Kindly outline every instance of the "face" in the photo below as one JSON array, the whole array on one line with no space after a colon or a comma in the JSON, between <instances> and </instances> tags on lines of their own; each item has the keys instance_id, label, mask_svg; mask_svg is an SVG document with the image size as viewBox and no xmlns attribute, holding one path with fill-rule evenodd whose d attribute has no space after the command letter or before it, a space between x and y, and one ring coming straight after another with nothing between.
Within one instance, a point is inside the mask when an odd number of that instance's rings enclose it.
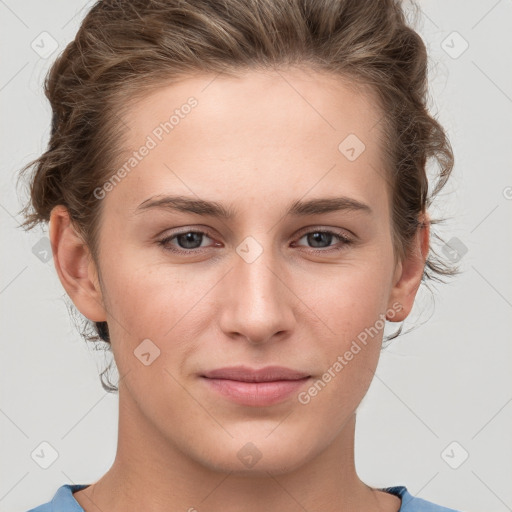
<instances>
[{"instance_id":1,"label":"face","mask_svg":"<svg viewBox=\"0 0 512 512\"><path fill-rule=\"evenodd\" d=\"M369 95L346 86L338 78L290 69L279 73L253 71L236 78L201 76L159 89L133 106L125 120L130 129L125 144L127 151L125 172L97 193L103 206L99 245L100 284L95 279L95 265L67 288L78 308L93 321L107 320L120 380L120 401L125 429L149 433L162 448L177 446L185 456L207 467L233 471L286 471L313 459L340 436L369 387L379 357L385 316L397 322L407 316L421 277L421 259L396 263L392 243L390 198L378 133L380 112ZM204 377L212 370L242 365L253 370L278 365L300 373L293 380L256 384ZM259 460L251 467L251 456Z\"/></svg>"}]
</instances>

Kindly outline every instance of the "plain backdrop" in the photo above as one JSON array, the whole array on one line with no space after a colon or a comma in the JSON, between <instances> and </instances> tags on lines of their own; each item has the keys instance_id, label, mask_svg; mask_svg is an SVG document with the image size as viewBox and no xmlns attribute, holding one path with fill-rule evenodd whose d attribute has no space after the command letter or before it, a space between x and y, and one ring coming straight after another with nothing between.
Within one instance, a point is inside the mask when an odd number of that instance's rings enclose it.
<instances>
[{"instance_id":1,"label":"plain backdrop","mask_svg":"<svg viewBox=\"0 0 512 512\"><path fill-rule=\"evenodd\" d=\"M462 273L448 284L436 286L432 295L423 289L405 330L415 324L419 327L392 342L383 352L374 380L359 409L356 436L356 465L360 477L371 486L406 485L413 495L467 512L512 510L512 346L510 335L512 304L511 270L512 152L512 4L509 0L435 1L420 1L422 14L418 30L424 39L430 55L430 108L446 129L454 149L456 163L452 179L434 213L450 218L439 232L449 244L437 246L439 251L460 261ZM45 230L26 232L19 228L21 204L15 186L18 169L45 150L49 135L51 114L41 86L48 67L74 36L82 18L93 3L78 0L26 1L0 0L0 103L1 107L0 214L2 244L0 274L1 333L0 356L0 511L23 511L49 500L63 483L92 483L107 471L115 457L118 397L104 391L97 376L107 362L102 352L94 351L82 340L67 312L63 289L54 270ZM44 452L45 461L35 455Z\"/></svg>"}]
</instances>

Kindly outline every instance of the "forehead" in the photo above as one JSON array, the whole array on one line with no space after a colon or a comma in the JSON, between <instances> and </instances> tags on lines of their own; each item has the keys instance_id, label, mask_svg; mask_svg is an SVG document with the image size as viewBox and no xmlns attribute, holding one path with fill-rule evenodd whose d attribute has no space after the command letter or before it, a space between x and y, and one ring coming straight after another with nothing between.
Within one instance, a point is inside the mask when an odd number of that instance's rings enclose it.
<instances>
[{"instance_id":1,"label":"forehead","mask_svg":"<svg viewBox=\"0 0 512 512\"><path fill-rule=\"evenodd\" d=\"M334 185L344 183L345 188L370 186L376 175L382 180L384 175L379 133L381 112L370 92L340 77L298 69L268 71L248 71L236 77L221 75L196 75L156 89L132 105L123 119L129 128L123 146L127 150L118 167L128 162L135 152L140 154L115 194L131 201L144 199L167 188L177 192L203 196L259 190L263 194L275 194L277 185L301 195L316 182L325 190Z\"/></svg>"},{"instance_id":2,"label":"forehead","mask_svg":"<svg viewBox=\"0 0 512 512\"><path fill-rule=\"evenodd\" d=\"M349 127L361 137L371 131L381 116L373 91L344 77L295 68L284 70L272 70L246 71L236 76L200 74L193 77L183 78L172 84L160 87L144 96L133 105L128 116L124 119L134 137L143 136L155 128L154 122L169 120L175 110L183 109L190 97L198 101L187 124L194 124L194 130L199 130L198 137L206 130L210 139L214 135L222 139L223 133L228 133L239 126L244 126L250 134L259 134L255 141L263 140L265 132L277 134L282 126L310 135L337 132L341 135ZM174 133L175 138L179 139L179 133ZM199 116L199 122L193 122Z\"/></svg>"}]
</instances>

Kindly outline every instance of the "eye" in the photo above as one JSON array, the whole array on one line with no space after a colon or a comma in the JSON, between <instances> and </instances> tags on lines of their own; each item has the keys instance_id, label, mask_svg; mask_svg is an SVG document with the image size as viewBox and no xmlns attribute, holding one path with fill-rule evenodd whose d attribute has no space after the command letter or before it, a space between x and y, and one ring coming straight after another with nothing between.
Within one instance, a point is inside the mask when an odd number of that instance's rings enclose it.
<instances>
[{"instance_id":1,"label":"eye","mask_svg":"<svg viewBox=\"0 0 512 512\"><path fill-rule=\"evenodd\" d=\"M195 250L204 247L203 242L205 237L210 238L207 233L202 231L189 230L174 234L159 241L158 244L168 250L179 253L199 252ZM175 240L176 244L171 243Z\"/></svg>"},{"instance_id":2,"label":"eye","mask_svg":"<svg viewBox=\"0 0 512 512\"><path fill-rule=\"evenodd\" d=\"M353 240L343 233L330 230L320 229L317 229L304 233L299 240L306 239L307 243L311 244L310 248L312 253L327 253L339 251L344 249L349 245L353 243ZM171 235L157 242L166 250L185 255L202 252L198 250L209 246L203 243L206 239L212 239L206 231L188 230ZM338 246L331 245L333 241L338 242ZM220 244L213 244L218 246Z\"/></svg>"},{"instance_id":3,"label":"eye","mask_svg":"<svg viewBox=\"0 0 512 512\"><path fill-rule=\"evenodd\" d=\"M304 234L299 240L306 239L307 243L312 244L313 252L322 253L343 250L346 246L351 244L354 241L343 233L322 229L315 229L317 230L310 231ZM338 247L330 245L333 240L337 240L340 245ZM317 249L320 247L326 247L322 249Z\"/></svg>"}]
</instances>

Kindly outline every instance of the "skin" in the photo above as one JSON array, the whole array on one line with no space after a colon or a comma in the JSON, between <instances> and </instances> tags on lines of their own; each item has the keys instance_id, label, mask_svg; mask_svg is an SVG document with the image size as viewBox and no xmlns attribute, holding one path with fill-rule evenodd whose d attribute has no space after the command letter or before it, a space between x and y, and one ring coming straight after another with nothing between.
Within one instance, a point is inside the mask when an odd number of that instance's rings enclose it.
<instances>
[{"instance_id":1,"label":"skin","mask_svg":"<svg viewBox=\"0 0 512 512\"><path fill-rule=\"evenodd\" d=\"M73 495L86 512L150 509L154 512L191 509L221 512L399 510L400 498L367 486L356 474L354 459L355 411L368 390L380 356L382 330L307 404L299 403L296 393L281 403L264 407L241 406L212 391L198 375L207 370L240 364L256 368L275 364L307 372L313 378L300 389L304 392L348 349L355 338L396 304L401 308L391 320L400 322L410 313L421 279L429 244L429 226L419 230L408 255L398 262L393 248L389 190L385 178L383 154L378 135L380 112L369 92L350 88L337 78L296 69L273 71L250 71L238 78L200 75L154 91L132 107L125 119L130 128L124 145L129 153L140 147L154 128L193 95L199 104L104 198L97 263L71 224L66 209L60 205L51 212L50 233L56 269L63 285L79 311L92 321L108 321L113 352L119 372L119 432L116 458L110 470L98 481ZM158 194L176 194L218 202L237 211L235 218L227 219L154 208L137 214L139 204ZM344 195L369 205L372 213L345 210L305 216L285 215L292 201ZM356 134L367 148L351 162L337 148L349 133ZM189 256L177 254L157 243L177 232L210 231L187 246L182 236L167 245L189 252ZM248 235L258 241L263 253L249 264L235 250ZM161 354L147 367L133 353L144 339L151 339ZM262 456L254 466L246 467L236 454L250 441ZM354 243L346 245L335 236L321 240L305 236L321 227L352 237Z\"/></svg>"}]
</instances>

